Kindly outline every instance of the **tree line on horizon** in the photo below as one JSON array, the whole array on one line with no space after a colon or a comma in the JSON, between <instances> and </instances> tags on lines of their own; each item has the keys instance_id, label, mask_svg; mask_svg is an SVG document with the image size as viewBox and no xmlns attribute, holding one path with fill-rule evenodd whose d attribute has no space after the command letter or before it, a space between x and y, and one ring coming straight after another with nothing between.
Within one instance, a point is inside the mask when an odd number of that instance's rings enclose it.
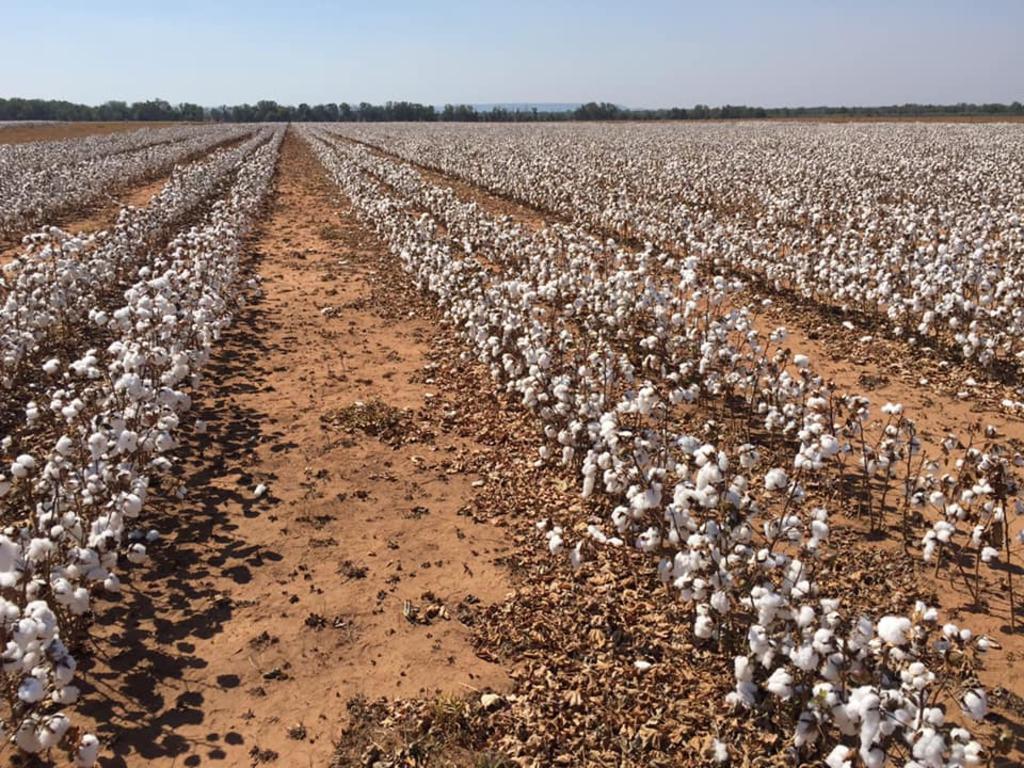
<instances>
[{"instance_id":1,"label":"tree line on horizon","mask_svg":"<svg viewBox=\"0 0 1024 768\"><path fill-rule=\"evenodd\" d=\"M570 110L547 111L534 108L513 110L499 106L484 111L467 104L447 104L442 108L405 101L389 101L382 105L338 103L283 105L271 100L231 106L206 107L191 103L172 104L159 98L140 102L109 101L96 107L60 100L0 98L0 120L105 121L274 122L518 122L612 120L762 119L800 117L1024 116L1022 102L947 105L911 104L870 107L754 107L738 105L711 106L700 104L689 108L629 109L607 102L589 102Z\"/></svg>"}]
</instances>

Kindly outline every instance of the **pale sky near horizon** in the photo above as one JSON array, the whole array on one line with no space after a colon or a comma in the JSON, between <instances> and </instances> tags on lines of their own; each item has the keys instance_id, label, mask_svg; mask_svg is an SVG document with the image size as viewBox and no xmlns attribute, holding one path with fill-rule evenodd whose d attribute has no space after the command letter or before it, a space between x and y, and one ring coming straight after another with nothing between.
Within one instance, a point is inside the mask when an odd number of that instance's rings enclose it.
<instances>
[{"instance_id":1,"label":"pale sky near horizon","mask_svg":"<svg viewBox=\"0 0 1024 768\"><path fill-rule=\"evenodd\" d=\"M689 2L681 0L472 2L468 0L348 2L207 0L117 1L0 0L4 42L0 49L0 96L60 98L83 103L154 98L214 105L274 99L284 104L405 100L431 104L456 103L609 101L632 107L690 106L697 103L785 106L1024 101L1024 0L826 0Z\"/></svg>"}]
</instances>

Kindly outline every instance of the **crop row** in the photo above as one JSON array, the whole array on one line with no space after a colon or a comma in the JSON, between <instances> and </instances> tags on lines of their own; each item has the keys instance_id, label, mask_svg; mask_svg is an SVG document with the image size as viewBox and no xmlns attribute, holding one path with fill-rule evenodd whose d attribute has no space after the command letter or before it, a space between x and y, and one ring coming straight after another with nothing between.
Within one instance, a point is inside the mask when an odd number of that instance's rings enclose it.
<instances>
[{"instance_id":1,"label":"crop row","mask_svg":"<svg viewBox=\"0 0 1024 768\"><path fill-rule=\"evenodd\" d=\"M126 280L116 302L101 294L90 309L80 293L74 309L95 332L78 338L75 353L46 361L37 371L38 388L24 415L24 425L0 440L0 453L13 459L0 472L0 638L3 642L0 696L3 700L5 737L26 753L65 748L79 766L94 764L100 743L88 733L75 740L66 708L76 700L74 647L88 631L95 602L103 593L121 590L117 572L126 563L142 562L159 534L145 528L143 515L159 478L170 469L178 432L191 406L190 389L199 383L202 368L251 284L241 272L242 239L252 226L271 181L284 131L280 128L266 133L248 145L176 174L165 197L146 218L156 228L177 220L181 227L165 246L141 249L137 244L150 230L130 212L122 215L123 234L97 247L113 249L118 242L127 252L107 255L121 260L112 279ZM217 179L230 170L230 181L192 224L169 212L175 200L190 207L221 186ZM75 259L51 251L48 256L73 272Z\"/></svg>"}]
</instances>

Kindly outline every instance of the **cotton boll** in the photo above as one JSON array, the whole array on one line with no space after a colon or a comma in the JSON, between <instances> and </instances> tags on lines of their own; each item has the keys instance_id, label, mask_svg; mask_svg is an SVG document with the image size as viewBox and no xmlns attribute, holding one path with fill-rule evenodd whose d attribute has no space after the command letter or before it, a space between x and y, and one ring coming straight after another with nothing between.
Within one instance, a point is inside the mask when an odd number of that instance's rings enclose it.
<instances>
[{"instance_id":1,"label":"cotton boll","mask_svg":"<svg viewBox=\"0 0 1024 768\"><path fill-rule=\"evenodd\" d=\"M59 714L55 714L45 719L37 730L37 735L39 742L43 749L50 749L56 746L64 736L70 726L70 721L65 715Z\"/></svg>"},{"instance_id":2,"label":"cotton boll","mask_svg":"<svg viewBox=\"0 0 1024 768\"><path fill-rule=\"evenodd\" d=\"M987 696L984 690L980 688L969 689L963 696L962 701L962 709L967 716L976 721L980 721L984 719L988 712Z\"/></svg>"},{"instance_id":3,"label":"cotton boll","mask_svg":"<svg viewBox=\"0 0 1024 768\"><path fill-rule=\"evenodd\" d=\"M549 552L553 555L557 554L563 549L564 542L559 529L559 532L552 531L548 533L548 544Z\"/></svg>"},{"instance_id":4,"label":"cotton boll","mask_svg":"<svg viewBox=\"0 0 1024 768\"><path fill-rule=\"evenodd\" d=\"M45 695L45 689L42 683L36 677L26 677L22 681L18 688L17 695L20 700L27 704L34 704L42 700Z\"/></svg>"},{"instance_id":5,"label":"cotton boll","mask_svg":"<svg viewBox=\"0 0 1024 768\"><path fill-rule=\"evenodd\" d=\"M825 759L825 765L829 768L852 768L852 762L849 758L852 752L851 748L841 745L836 745Z\"/></svg>"},{"instance_id":6,"label":"cotton boll","mask_svg":"<svg viewBox=\"0 0 1024 768\"><path fill-rule=\"evenodd\" d=\"M21 722L15 735L15 744L23 751L30 754L35 754L43 749L38 737L37 724L33 717L27 717Z\"/></svg>"},{"instance_id":7,"label":"cotton boll","mask_svg":"<svg viewBox=\"0 0 1024 768\"><path fill-rule=\"evenodd\" d=\"M76 768L92 768L95 764L98 758L100 743L96 736L90 734L86 734L81 737L75 758L75 764Z\"/></svg>"},{"instance_id":8,"label":"cotton boll","mask_svg":"<svg viewBox=\"0 0 1024 768\"><path fill-rule=\"evenodd\" d=\"M729 762L730 758L728 749L725 743L716 738L713 742L712 749L713 755L712 755L715 762L722 764Z\"/></svg>"},{"instance_id":9,"label":"cotton boll","mask_svg":"<svg viewBox=\"0 0 1024 768\"><path fill-rule=\"evenodd\" d=\"M784 668L780 667L774 671L765 684L768 691L781 699L785 700L791 697L793 693L792 685L794 681L789 672Z\"/></svg>"},{"instance_id":10,"label":"cotton boll","mask_svg":"<svg viewBox=\"0 0 1024 768\"><path fill-rule=\"evenodd\" d=\"M878 636L885 642L894 646L900 646L906 644L909 640L909 634L911 627L911 620L905 617L891 616L885 616L878 621L877 630Z\"/></svg>"},{"instance_id":11,"label":"cotton boll","mask_svg":"<svg viewBox=\"0 0 1024 768\"><path fill-rule=\"evenodd\" d=\"M73 704L77 701L80 695L80 690L77 686L71 685L66 685L55 690L51 697L55 703L66 706Z\"/></svg>"}]
</instances>

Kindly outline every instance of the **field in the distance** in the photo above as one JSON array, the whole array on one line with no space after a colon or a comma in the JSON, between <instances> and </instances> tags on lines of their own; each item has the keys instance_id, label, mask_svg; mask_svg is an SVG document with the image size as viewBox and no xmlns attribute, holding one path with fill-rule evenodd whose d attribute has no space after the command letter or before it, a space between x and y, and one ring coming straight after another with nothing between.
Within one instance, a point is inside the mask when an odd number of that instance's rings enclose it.
<instances>
[{"instance_id":1,"label":"field in the distance","mask_svg":"<svg viewBox=\"0 0 1024 768\"><path fill-rule=\"evenodd\" d=\"M1024 722L1020 591L1024 328L1024 126L1015 122L731 122L727 123L178 125L51 135L59 126L0 127L0 569L4 757L17 764L186 765L952 766L1020 763ZM8 130L27 136L71 141L5 145Z\"/></svg>"}]
</instances>

